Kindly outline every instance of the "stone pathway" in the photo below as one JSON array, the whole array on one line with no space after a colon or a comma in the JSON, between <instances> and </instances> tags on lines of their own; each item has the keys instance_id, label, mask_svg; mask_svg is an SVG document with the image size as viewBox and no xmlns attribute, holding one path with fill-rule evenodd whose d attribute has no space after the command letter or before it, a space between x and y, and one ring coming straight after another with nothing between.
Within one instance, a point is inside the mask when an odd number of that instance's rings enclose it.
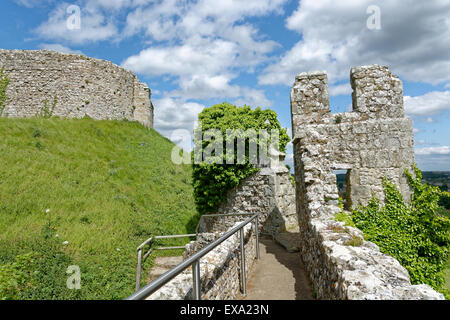
<instances>
[{"instance_id":1,"label":"stone pathway","mask_svg":"<svg viewBox=\"0 0 450 320\"><path fill-rule=\"evenodd\" d=\"M256 260L247 283L247 296L244 300L313 300L312 288L301 261L299 253L290 253L283 247L275 242L269 237L260 237L260 260Z\"/></svg>"},{"instance_id":2,"label":"stone pathway","mask_svg":"<svg viewBox=\"0 0 450 320\"><path fill-rule=\"evenodd\" d=\"M168 271L183 261L183 257L182 256L178 256L172 257L168 256L170 257L159 257L155 258L154 263L154 265L148 275L146 281L148 283L156 279L164 273Z\"/></svg>"}]
</instances>

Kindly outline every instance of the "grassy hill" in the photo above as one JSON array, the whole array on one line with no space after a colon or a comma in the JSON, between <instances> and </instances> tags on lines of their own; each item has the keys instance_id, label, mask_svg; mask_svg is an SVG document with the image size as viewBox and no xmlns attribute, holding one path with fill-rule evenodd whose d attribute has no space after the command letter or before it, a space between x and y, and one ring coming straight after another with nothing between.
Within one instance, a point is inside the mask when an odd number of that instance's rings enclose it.
<instances>
[{"instance_id":1,"label":"grassy hill","mask_svg":"<svg viewBox=\"0 0 450 320\"><path fill-rule=\"evenodd\" d=\"M34 118L30 119L1 119L0 124L0 299L122 299L133 292L136 270L136 247L144 240L153 234L169 234L192 232L198 219L193 198L190 166L177 166L171 162L172 142L155 132L136 123L116 121L96 121L89 119L71 120ZM67 268L75 264L81 268L81 290L70 290L66 288Z\"/></svg>"}]
</instances>

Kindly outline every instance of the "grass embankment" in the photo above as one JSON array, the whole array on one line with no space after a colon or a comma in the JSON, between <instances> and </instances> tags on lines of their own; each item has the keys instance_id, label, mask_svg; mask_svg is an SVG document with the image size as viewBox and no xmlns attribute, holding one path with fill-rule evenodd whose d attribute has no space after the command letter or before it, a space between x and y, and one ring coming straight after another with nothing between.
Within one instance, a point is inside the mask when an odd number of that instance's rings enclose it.
<instances>
[{"instance_id":1,"label":"grass embankment","mask_svg":"<svg viewBox=\"0 0 450 320\"><path fill-rule=\"evenodd\" d=\"M155 132L136 123L116 121L96 121L89 119L71 120L34 118L30 119L0 119L0 299L122 299L133 292L136 272L136 247L144 240L153 234L175 234L192 232L198 219L193 198L190 166L177 166L171 162L172 142ZM66 285L67 269L71 265L78 265L81 270L81 290L69 290Z\"/></svg>"},{"instance_id":2,"label":"grass embankment","mask_svg":"<svg viewBox=\"0 0 450 320\"><path fill-rule=\"evenodd\" d=\"M447 260L447 261L444 268L445 283L445 287L450 293L450 256Z\"/></svg>"}]
</instances>

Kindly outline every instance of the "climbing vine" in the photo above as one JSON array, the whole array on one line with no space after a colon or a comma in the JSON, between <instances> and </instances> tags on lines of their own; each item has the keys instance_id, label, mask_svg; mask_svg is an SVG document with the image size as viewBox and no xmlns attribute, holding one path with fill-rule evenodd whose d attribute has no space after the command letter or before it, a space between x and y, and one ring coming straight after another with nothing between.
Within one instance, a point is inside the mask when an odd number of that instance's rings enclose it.
<instances>
[{"instance_id":1,"label":"climbing vine","mask_svg":"<svg viewBox=\"0 0 450 320\"><path fill-rule=\"evenodd\" d=\"M46 98L43 102L43 105L40 110L39 112L39 116L45 118L50 118L53 116L54 110L56 106L58 101L56 95L54 98L51 106L49 106L49 102Z\"/></svg>"},{"instance_id":2,"label":"climbing vine","mask_svg":"<svg viewBox=\"0 0 450 320\"><path fill-rule=\"evenodd\" d=\"M7 99L6 90L10 82L10 79L7 73L5 72L3 66L0 70L0 116L4 115L3 114L4 108L5 108Z\"/></svg>"},{"instance_id":3,"label":"climbing vine","mask_svg":"<svg viewBox=\"0 0 450 320\"><path fill-rule=\"evenodd\" d=\"M381 207L378 199L373 198L366 207L360 207L352 213L352 218L357 227L364 232L365 239L379 245L381 251L394 257L408 270L412 284L418 284L425 283L449 296L443 286L444 282L444 277L442 272L450 250L450 219L437 213L439 200L442 192L439 188L422 183L422 172L415 166L415 176L405 169L408 181L413 191L413 196L410 204L405 203L401 194L395 185L386 179L383 182L385 197L385 205Z\"/></svg>"}]
</instances>

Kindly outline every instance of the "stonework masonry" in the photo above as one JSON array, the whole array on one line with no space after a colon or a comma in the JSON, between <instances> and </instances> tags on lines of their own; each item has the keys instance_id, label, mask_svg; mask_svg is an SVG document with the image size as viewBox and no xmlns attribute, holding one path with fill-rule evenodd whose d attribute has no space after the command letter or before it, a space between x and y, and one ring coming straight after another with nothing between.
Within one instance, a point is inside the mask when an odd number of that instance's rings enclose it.
<instances>
[{"instance_id":1,"label":"stonework masonry","mask_svg":"<svg viewBox=\"0 0 450 320\"><path fill-rule=\"evenodd\" d=\"M7 100L3 116L14 117L31 117L37 115L46 104L50 109L56 100L56 104L53 115L68 118L81 118L88 116L97 120L122 120L137 121L148 127L153 127L153 106L150 99L150 89L131 72L108 61L90 58L83 55L58 53L58 52L42 50L36 51L14 50L0 50L0 68L3 67L10 79L10 83L7 89Z\"/></svg>"},{"instance_id":2,"label":"stonework masonry","mask_svg":"<svg viewBox=\"0 0 450 320\"><path fill-rule=\"evenodd\" d=\"M254 213L259 213L259 231L271 235L276 239L278 235L287 232L298 232L298 223L295 206L295 188L289 177L290 174L283 161L275 160L270 167L264 167L257 173L246 179L238 186L228 192L226 202L221 205L215 214ZM239 297L241 289L239 240L239 234L236 234L216 248L200 260L202 299L215 300L231 300ZM187 245L183 255L185 259L216 239L222 234L249 217L221 217L203 218L198 238ZM164 299L174 300L191 298L192 290L192 270L188 269L148 298L150 300L159 300ZM253 227L249 225L245 229L245 237L246 273L248 278L256 258L256 240Z\"/></svg>"},{"instance_id":3,"label":"stonework masonry","mask_svg":"<svg viewBox=\"0 0 450 320\"><path fill-rule=\"evenodd\" d=\"M327 79L327 75L322 72L304 73L297 76L291 92L291 102L293 137L297 147L296 156L304 155L305 159L296 162L304 168L297 168L303 172L306 184L311 188L315 179L322 181L324 194L316 194L315 206L327 199L335 203L338 199L335 170L348 170L348 180L347 205L352 208L360 203L365 205L374 195L383 199L382 177L387 177L399 187L406 200L410 199L410 190L405 176L403 172L405 168L411 171L414 160L414 144L411 119L404 118L402 82L385 67L375 66L368 66L351 69L351 82L353 90L353 112L334 114L330 112Z\"/></svg>"},{"instance_id":4,"label":"stonework masonry","mask_svg":"<svg viewBox=\"0 0 450 320\"><path fill-rule=\"evenodd\" d=\"M274 237L283 232L298 232L298 222L295 204L295 187L290 179L290 174L283 161L276 161L277 166L264 167L257 173L246 179L238 186L228 192L226 202L220 205L215 214L255 213L259 213L261 231ZM227 230L238 221L242 221L243 217L228 217L224 218L206 218L202 222L200 230L203 232L214 232Z\"/></svg>"},{"instance_id":5,"label":"stonework masonry","mask_svg":"<svg viewBox=\"0 0 450 320\"><path fill-rule=\"evenodd\" d=\"M241 277L240 268L241 264L240 257L240 242L239 233L236 233L218 246L200 260L201 296L201 300L232 300L236 299L240 296L241 288ZM192 269L189 268L177 276L156 292L148 297L147 300L185 300L192 299ZM256 237L252 225L247 225L244 229L244 242L246 266L246 276L249 277L254 262L256 258ZM190 243L186 246L186 250L183 256L186 258L199 250L219 237L221 233L217 232L214 233L204 233L200 235L197 240Z\"/></svg>"},{"instance_id":6,"label":"stonework masonry","mask_svg":"<svg viewBox=\"0 0 450 320\"><path fill-rule=\"evenodd\" d=\"M299 219L301 256L319 299L444 299L442 295L426 285L411 285L408 273L394 258L382 253L375 244L363 240L362 232L334 220L334 215L342 210L338 206L338 192L334 170L347 170L347 207L352 208L359 204L365 205L375 195L383 200L382 178L386 177L398 186L406 201L410 201L411 193L403 172L405 168L411 171L414 160L412 124L411 119L404 118L402 82L385 67L373 65L351 69L351 83L353 90L353 112L332 114L329 105L327 77L325 72L302 73L296 77L291 93L291 104L296 186L296 206ZM351 246L349 240L360 238L361 245Z\"/></svg>"}]
</instances>

